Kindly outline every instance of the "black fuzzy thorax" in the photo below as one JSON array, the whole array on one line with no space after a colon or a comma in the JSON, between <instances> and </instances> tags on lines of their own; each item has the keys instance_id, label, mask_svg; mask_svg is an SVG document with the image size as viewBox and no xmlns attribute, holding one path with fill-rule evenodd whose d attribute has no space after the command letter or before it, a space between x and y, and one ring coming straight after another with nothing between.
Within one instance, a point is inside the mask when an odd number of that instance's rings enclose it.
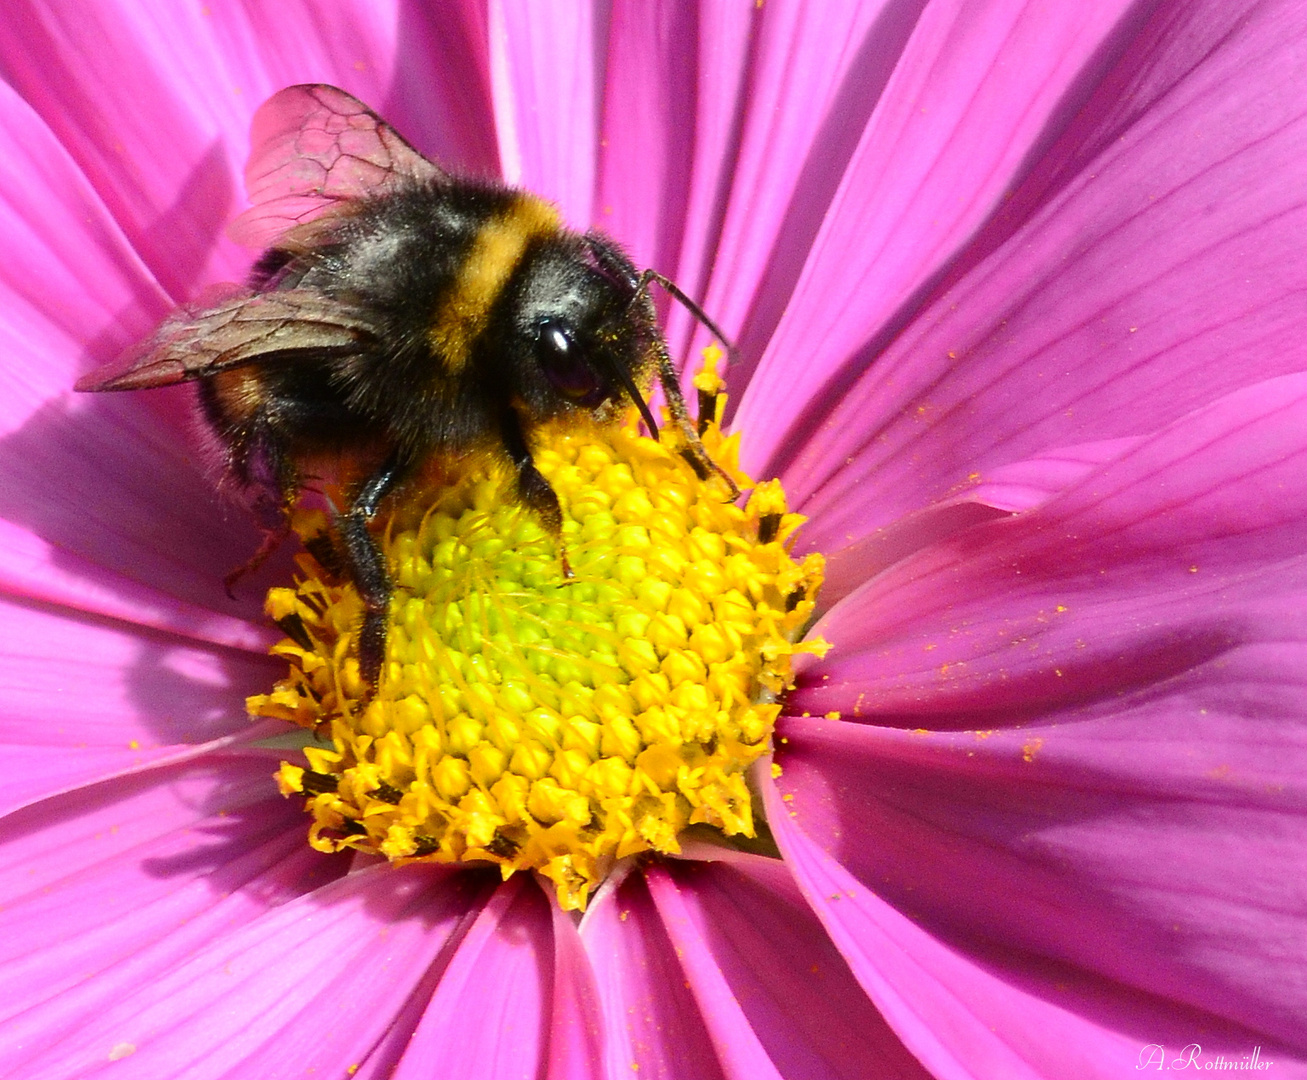
<instances>
[{"instance_id":1,"label":"black fuzzy thorax","mask_svg":"<svg viewBox=\"0 0 1307 1080\"><path fill-rule=\"evenodd\" d=\"M365 312L374 329L372 345L358 355L331 363L328 382L348 409L385 430L394 445L417 451L480 441L490 435L492 420L469 379L448 371L429 345L428 331L436 314L447 301L475 241L488 222L509 210L518 195L506 188L463 182L436 181L411 185L379 197L364 200L332 230L331 241L302 258L307 265L296 283Z\"/></svg>"}]
</instances>

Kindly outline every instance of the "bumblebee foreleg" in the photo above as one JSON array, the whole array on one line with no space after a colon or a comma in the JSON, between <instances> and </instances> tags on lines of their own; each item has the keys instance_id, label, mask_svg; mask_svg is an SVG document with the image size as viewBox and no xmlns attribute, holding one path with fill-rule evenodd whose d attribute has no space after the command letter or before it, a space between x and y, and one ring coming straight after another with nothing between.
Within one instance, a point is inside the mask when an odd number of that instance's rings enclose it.
<instances>
[{"instance_id":1,"label":"bumblebee foreleg","mask_svg":"<svg viewBox=\"0 0 1307 1080\"><path fill-rule=\"evenodd\" d=\"M707 480L714 472L727 483L732 501L740 495L740 488L733 478L706 452L700 437L703 417L698 424L690 417L677 375L664 346L657 347L658 376L666 397L669 411L685 443L680 449L681 456L694 470L700 480Z\"/></svg>"},{"instance_id":2,"label":"bumblebee foreleg","mask_svg":"<svg viewBox=\"0 0 1307 1080\"><path fill-rule=\"evenodd\" d=\"M359 632L358 654L361 676L374 689L378 686L385 654L389 605L392 592L392 583L382 550L373 537L369 527L381 502L404 477L408 467L397 456L393 456L359 487L339 521L339 532L351 575L365 609L364 619Z\"/></svg>"},{"instance_id":3,"label":"bumblebee foreleg","mask_svg":"<svg viewBox=\"0 0 1307 1080\"><path fill-rule=\"evenodd\" d=\"M653 355L659 382L663 388L669 413L682 437L681 456L694 470L700 480L706 480L715 472L729 487L731 502L740 495L740 488L733 478L708 454L701 441L701 435L707 428L704 416L700 416L698 423L691 419L680 385L679 379L662 336L654 332L649 343ZM653 270L645 270L634 283L635 289L631 304L642 305L651 326L656 325L657 317L647 286L650 281L657 281L725 344L729 355L734 356L735 351L715 323L710 320L700 307L669 280ZM659 432L648 418L646 410L637 396L635 403L641 406L654 438L660 438Z\"/></svg>"}]
</instances>

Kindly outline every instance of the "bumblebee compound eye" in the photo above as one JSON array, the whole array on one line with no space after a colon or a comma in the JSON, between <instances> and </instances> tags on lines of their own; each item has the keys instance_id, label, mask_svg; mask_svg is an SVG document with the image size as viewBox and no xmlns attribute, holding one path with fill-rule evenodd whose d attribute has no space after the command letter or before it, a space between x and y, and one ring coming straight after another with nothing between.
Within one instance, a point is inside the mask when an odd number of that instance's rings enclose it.
<instances>
[{"instance_id":1,"label":"bumblebee compound eye","mask_svg":"<svg viewBox=\"0 0 1307 1080\"><path fill-rule=\"evenodd\" d=\"M578 404L590 407L596 406L608 396L608 387L584 356L568 323L558 319L544 319L536 326L537 351L542 368L549 382L568 399Z\"/></svg>"}]
</instances>

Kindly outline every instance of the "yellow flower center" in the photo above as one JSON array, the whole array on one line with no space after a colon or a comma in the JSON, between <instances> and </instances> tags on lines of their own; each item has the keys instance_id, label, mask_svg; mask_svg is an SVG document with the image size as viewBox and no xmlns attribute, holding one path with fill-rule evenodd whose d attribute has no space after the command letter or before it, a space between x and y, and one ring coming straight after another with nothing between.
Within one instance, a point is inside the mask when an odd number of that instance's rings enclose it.
<instances>
[{"instance_id":1,"label":"yellow flower center","mask_svg":"<svg viewBox=\"0 0 1307 1080\"><path fill-rule=\"evenodd\" d=\"M318 742L303 749L308 767L284 762L277 776L283 794L303 793L313 820L309 842L320 850L359 849L397 862L486 860L510 872L533 868L552 880L563 908L580 908L617 861L646 850L675 855L681 830L701 823L742 838L756 835L747 768L768 751L780 695L791 686L791 654L824 650L822 642L798 643L822 578L821 556L792 561L786 547L802 517L787 513L779 482L758 485L743 509L733 503L721 477L699 478L676 448L624 428L570 423L542 431L532 456L558 495L564 511L563 544L575 578L563 580L559 545L515 498L512 475L484 460L406 500L383 529L383 547L394 582L383 676L371 700L358 674L356 638L363 607L352 584L334 576L311 554L301 554L298 586L269 592L268 611L291 636L273 648L292 668L270 694L249 698L250 713L290 720L314 732ZM700 375L701 397L716 415L701 437L710 455L745 488L750 484L736 466L736 437L724 438L716 424L722 405L716 376ZM329 564L326 519L320 512L299 512L296 523L308 546Z\"/></svg>"}]
</instances>

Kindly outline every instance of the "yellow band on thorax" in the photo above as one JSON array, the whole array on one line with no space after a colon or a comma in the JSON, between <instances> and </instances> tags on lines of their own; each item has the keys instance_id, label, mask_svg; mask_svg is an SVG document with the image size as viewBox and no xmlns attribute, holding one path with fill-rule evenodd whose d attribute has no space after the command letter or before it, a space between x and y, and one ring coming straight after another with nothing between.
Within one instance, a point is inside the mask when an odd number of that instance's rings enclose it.
<instances>
[{"instance_id":1,"label":"yellow band on thorax","mask_svg":"<svg viewBox=\"0 0 1307 1080\"><path fill-rule=\"evenodd\" d=\"M488 220L478 233L451 290L441 299L428 331L428 340L434 352L443 362L445 374L458 374L467 364L474 340L486 329L491 308L510 279L532 241L557 234L562 223L553 204L526 193L518 193L508 210Z\"/></svg>"}]
</instances>

